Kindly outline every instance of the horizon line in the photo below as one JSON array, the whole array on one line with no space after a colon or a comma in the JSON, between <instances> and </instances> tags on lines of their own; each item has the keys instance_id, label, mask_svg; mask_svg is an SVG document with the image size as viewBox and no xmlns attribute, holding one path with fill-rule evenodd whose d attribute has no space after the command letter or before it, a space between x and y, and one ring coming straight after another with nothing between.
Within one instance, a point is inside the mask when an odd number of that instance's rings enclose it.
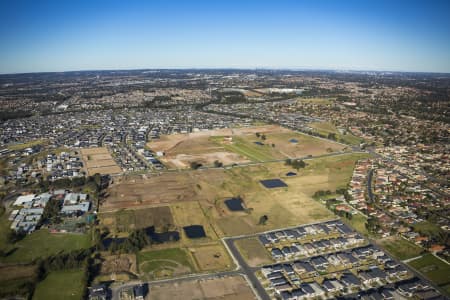
<instances>
[{"instance_id":1,"label":"horizon line","mask_svg":"<svg viewBox=\"0 0 450 300\"><path fill-rule=\"evenodd\" d=\"M356 73L364 72L387 73L396 73L427 74L435 74L450 75L450 71L446 72L426 71L408 71L400 70L378 69L344 68L325 68L317 67L319 68L307 67L272 67L268 66L260 67L233 67L229 66L201 67L185 67L167 66L165 67L155 67L133 68L113 68L95 69L97 68L89 69L77 69L57 71L42 71L18 72L4 73L0 72L0 76L9 75L43 74L56 73L92 72L119 71L134 71L157 70L256 70L254 71L263 70L292 71L310 71L333 72L358 72Z\"/></svg>"}]
</instances>

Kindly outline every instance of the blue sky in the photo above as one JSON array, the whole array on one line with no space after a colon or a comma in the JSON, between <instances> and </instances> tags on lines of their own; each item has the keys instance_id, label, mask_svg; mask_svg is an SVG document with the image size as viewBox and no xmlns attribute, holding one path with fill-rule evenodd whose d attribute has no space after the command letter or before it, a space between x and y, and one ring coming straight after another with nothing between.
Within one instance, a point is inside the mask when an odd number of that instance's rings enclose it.
<instances>
[{"instance_id":1,"label":"blue sky","mask_svg":"<svg viewBox=\"0 0 450 300\"><path fill-rule=\"evenodd\" d=\"M212 68L216 67L247 68L266 67L283 68L339 69L450 72L450 1L363 1L324 1L320 0L272 1L231 1L118 1L72 0L44 1L1 0L0 5L0 73L108 69L165 68Z\"/></svg>"}]
</instances>

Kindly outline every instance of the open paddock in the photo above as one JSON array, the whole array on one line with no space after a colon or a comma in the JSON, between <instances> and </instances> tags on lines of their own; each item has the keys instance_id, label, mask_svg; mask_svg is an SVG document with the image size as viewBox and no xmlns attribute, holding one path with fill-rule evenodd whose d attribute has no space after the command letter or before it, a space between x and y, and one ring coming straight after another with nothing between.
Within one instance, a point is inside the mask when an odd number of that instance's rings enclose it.
<instances>
[{"instance_id":1,"label":"open paddock","mask_svg":"<svg viewBox=\"0 0 450 300\"><path fill-rule=\"evenodd\" d=\"M282 162L267 163L260 165L245 166L222 169L211 169L164 173L160 176L153 176L146 179L139 177L129 177L117 182L109 189L110 195L101 208L101 212L123 208L141 208L159 206L163 203L169 205L177 228L193 225L202 225L206 233L206 241L219 237L254 233L316 221L322 221L333 218L333 214L320 203L312 199L312 195L319 190L333 190L346 187L351 177L355 162L359 159L367 157L367 154L342 154L334 156L305 160L307 166L297 172L296 176L286 177L286 173L293 170L291 166L287 166ZM223 200L240 196L245 202L245 211L230 212ZM281 178L288 186L272 189L265 189L259 181L269 178ZM192 243L197 241L187 239L180 229L182 235L181 243ZM264 225L260 224L260 218L265 214L269 218Z\"/></svg>"},{"instance_id":2,"label":"open paddock","mask_svg":"<svg viewBox=\"0 0 450 300\"><path fill-rule=\"evenodd\" d=\"M138 209L118 210L120 211L112 212L100 213L99 218L102 226L108 227L110 231L117 233L124 232L131 232L132 230L145 228L153 226L157 232L161 232L166 231L174 226L174 220L169 206L160 206L158 207L153 207Z\"/></svg>"}]
</instances>

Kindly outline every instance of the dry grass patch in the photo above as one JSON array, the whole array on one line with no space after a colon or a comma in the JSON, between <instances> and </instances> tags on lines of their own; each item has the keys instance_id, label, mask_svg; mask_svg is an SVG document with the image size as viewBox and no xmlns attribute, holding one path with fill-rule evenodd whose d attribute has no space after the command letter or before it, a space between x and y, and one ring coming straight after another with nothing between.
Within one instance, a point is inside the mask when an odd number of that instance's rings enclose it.
<instances>
[{"instance_id":1,"label":"dry grass patch","mask_svg":"<svg viewBox=\"0 0 450 300\"><path fill-rule=\"evenodd\" d=\"M175 223L180 229L180 234L183 238L181 239L182 243L189 246L189 245L201 243L206 241L217 240L218 237L215 231L211 225L198 201L191 201L189 202L184 202L176 203L171 206ZM181 227L189 226L192 225L202 225L207 237L196 239L191 239L187 238L184 232Z\"/></svg>"},{"instance_id":2,"label":"dry grass patch","mask_svg":"<svg viewBox=\"0 0 450 300\"><path fill-rule=\"evenodd\" d=\"M226 277L202 280L193 280L162 284L152 284L152 292L147 295L146 300L174 300L172 299L197 300L247 300L256 299L251 289L244 278L240 276L234 276L230 277Z\"/></svg>"},{"instance_id":3,"label":"dry grass patch","mask_svg":"<svg viewBox=\"0 0 450 300\"><path fill-rule=\"evenodd\" d=\"M234 242L240 252L246 260L249 265L254 267L266 264L272 263L273 261L265 248L255 236L251 238L241 239Z\"/></svg>"},{"instance_id":4,"label":"dry grass patch","mask_svg":"<svg viewBox=\"0 0 450 300\"><path fill-rule=\"evenodd\" d=\"M131 232L132 230L145 228L154 226L156 232L164 232L174 227L174 222L171 211L169 206L161 206L157 207L153 207L149 208L121 210L114 212L100 213L99 216L102 225L108 227L112 231L117 233L122 232Z\"/></svg>"},{"instance_id":5,"label":"dry grass patch","mask_svg":"<svg viewBox=\"0 0 450 300\"><path fill-rule=\"evenodd\" d=\"M218 243L204 245L197 247L189 249L196 262L197 265L201 271L206 271L221 270L230 269L233 265L231 260L227 252L222 244Z\"/></svg>"},{"instance_id":6,"label":"dry grass patch","mask_svg":"<svg viewBox=\"0 0 450 300\"><path fill-rule=\"evenodd\" d=\"M195 188L196 184L187 172L181 173L163 173L160 175L153 175L146 178L139 176L124 176L116 180L114 184L108 188L108 196L105 202L102 206L102 211L110 211L124 208L153 206L180 201L189 201L195 198L197 194Z\"/></svg>"}]
</instances>

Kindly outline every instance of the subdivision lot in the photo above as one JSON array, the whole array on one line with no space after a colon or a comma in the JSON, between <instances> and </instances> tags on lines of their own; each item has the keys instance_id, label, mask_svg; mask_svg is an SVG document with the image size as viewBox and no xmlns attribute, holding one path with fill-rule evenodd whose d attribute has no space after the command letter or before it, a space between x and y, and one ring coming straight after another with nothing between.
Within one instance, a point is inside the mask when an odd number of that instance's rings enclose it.
<instances>
[{"instance_id":1,"label":"subdivision lot","mask_svg":"<svg viewBox=\"0 0 450 300\"><path fill-rule=\"evenodd\" d=\"M189 249L200 271L210 271L230 269L233 265L231 260L227 252L224 247L221 243L217 242L218 243L208 244Z\"/></svg>"},{"instance_id":2,"label":"subdivision lot","mask_svg":"<svg viewBox=\"0 0 450 300\"><path fill-rule=\"evenodd\" d=\"M153 141L148 144L151 149L155 151L161 151L166 154L160 159L170 168L190 168L190 163L195 162L208 166L213 165L215 161L219 161L225 165L229 165L235 163L249 162L244 156L228 151L221 145L211 141L207 133L213 134L217 131L210 131L187 134L183 134L162 136L159 140Z\"/></svg>"},{"instance_id":3,"label":"subdivision lot","mask_svg":"<svg viewBox=\"0 0 450 300\"><path fill-rule=\"evenodd\" d=\"M379 244L395 257L401 260L405 260L419 256L424 250L420 247L400 237L389 237L379 241Z\"/></svg>"},{"instance_id":4,"label":"subdivision lot","mask_svg":"<svg viewBox=\"0 0 450 300\"><path fill-rule=\"evenodd\" d=\"M178 283L157 284L153 284L151 293L147 296L146 300L170 300L174 299L193 300L220 300L245 300L256 299L251 289L244 278L240 276L233 276L231 277L226 277L202 280L183 281Z\"/></svg>"},{"instance_id":5,"label":"subdivision lot","mask_svg":"<svg viewBox=\"0 0 450 300\"><path fill-rule=\"evenodd\" d=\"M298 133L282 127L273 125L264 125L245 128L224 129L182 134L162 136L160 139L152 141L147 145L154 151L162 151L165 155L160 159L170 168L189 168L191 162L196 162L208 166L213 165L216 160L226 165L244 163L250 161L260 162L286 158L289 157L303 157L309 155L319 155L337 151L341 151L345 147L336 143Z\"/></svg>"},{"instance_id":6,"label":"subdivision lot","mask_svg":"<svg viewBox=\"0 0 450 300\"><path fill-rule=\"evenodd\" d=\"M85 277L83 270L79 269L74 270L54 271L50 272L44 280L38 284L35 291L33 296L33 300L63 299L71 300L71 299L75 300L82 299L84 290L83 278Z\"/></svg>"},{"instance_id":7,"label":"subdivision lot","mask_svg":"<svg viewBox=\"0 0 450 300\"><path fill-rule=\"evenodd\" d=\"M116 174L122 171L113 159L109 152L108 152L107 148L103 147L99 147L97 148L85 148L80 151L82 155L83 160L88 173L88 175L92 175L96 173L103 174Z\"/></svg>"}]
</instances>

